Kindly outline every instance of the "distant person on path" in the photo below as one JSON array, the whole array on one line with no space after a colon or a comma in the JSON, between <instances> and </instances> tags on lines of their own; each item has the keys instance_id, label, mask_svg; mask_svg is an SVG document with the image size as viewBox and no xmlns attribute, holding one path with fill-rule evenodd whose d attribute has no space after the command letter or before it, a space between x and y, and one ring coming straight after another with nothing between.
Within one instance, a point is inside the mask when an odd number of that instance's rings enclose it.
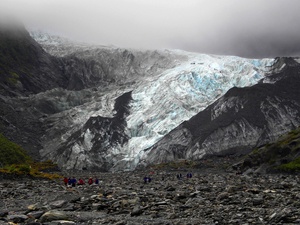
<instances>
[{"instance_id":1,"label":"distant person on path","mask_svg":"<svg viewBox=\"0 0 300 225\"><path fill-rule=\"evenodd\" d=\"M99 179L97 178L95 178L94 183L97 185L99 185Z\"/></svg>"},{"instance_id":2,"label":"distant person on path","mask_svg":"<svg viewBox=\"0 0 300 225\"><path fill-rule=\"evenodd\" d=\"M91 176L88 181L88 184L91 185L94 183L93 180L93 178Z\"/></svg>"},{"instance_id":3,"label":"distant person on path","mask_svg":"<svg viewBox=\"0 0 300 225\"><path fill-rule=\"evenodd\" d=\"M76 178L74 176L71 180L71 183L72 187L75 187L77 182Z\"/></svg>"},{"instance_id":4,"label":"distant person on path","mask_svg":"<svg viewBox=\"0 0 300 225\"><path fill-rule=\"evenodd\" d=\"M178 174L177 175L177 179L180 180L182 179L182 174L180 173Z\"/></svg>"},{"instance_id":5,"label":"distant person on path","mask_svg":"<svg viewBox=\"0 0 300 225\"><path fill-rule=\"evenodd\" d=\"M68 178L68 186L71 187L72 185L72 179L70 178Z\"/></svg>"},{"instance_id":6,"label":"distant person on path","mask_svg":"<svg viewBox=\"0 0 300 225\"><path fill-rule=\"evenodd\" d=\"M150 177L146 176L144 178L144 183L150 183L152 179Z\"/></svg>"},{"instance_id":7,"label":"distant person on path","mask_svg":"<svg viewBox=\"0 0 300 225\"><path fill-rule=\"evenodd\" d=\"M78 182L78 185L84 185L85 184L84 180L80 178Z\"/></svg>"},{"instance_id":8,"label":"distant person on path","mask_svg":"<svg viewBox=\"0 0 300 225\"><path fill-rule=\"evenodd\" d=\"M66 177L64 177L63 181L66 187L68 184L68 178Z\"/></svg>"},{"instance_id":9,"label":"distant person on path","mask_svg":"<svg viewBox=\"0 0 300 225\"><path fill-rule=\"evenodd\" d=\"M188 173L187 174L187 178L192 178L192 173L190 172Z\"/></svg>"}]
</instances>

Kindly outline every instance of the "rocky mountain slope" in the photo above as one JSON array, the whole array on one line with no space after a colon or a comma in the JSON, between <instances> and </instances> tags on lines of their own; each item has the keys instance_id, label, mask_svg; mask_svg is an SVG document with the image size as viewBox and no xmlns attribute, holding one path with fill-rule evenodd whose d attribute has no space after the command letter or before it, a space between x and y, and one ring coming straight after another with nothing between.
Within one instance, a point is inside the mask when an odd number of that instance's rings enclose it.
<instances>
[{"instance_id":1,"label":"rocky mountain slope","mask_svg":"<svg viewBox=\"0 0 300 225\"><path fill-rule=\"evenodd\" d=\"M274 64L270 75L263 79L257 84L250 87L239 88L235 87L231 89L224 95L204 110L183 123L174 129L153 146L146 150L146 153L142 163L147 164L174 160L179 159L198 159L206 155L240 154L244 152L249 152L253 148L274 141L281 135L293 129L297 128L300 124L300 93L299 89L300 81L300 66L295 58L278 58Z\"/></svg>"},{"instance_id":2,"label":"rocky mountain slope","mask_svg":"<svg viewBox=\"0 0 300 225\"><path fill-rule=\"evenodd\" d=\"M91 97L80 97L80 92L76 92L76 96L85 101L84 105L57 113L44 119L48 131L43 138L43 148L41 152L43 157L54 159L63 167L69 169L79 169L86 168L90 169L115 170L134 169L144 154L143 150L149 148L180 123L196 114L223 94L233 86L245 86L252 85L258 82L273 63L272 59L255 60L229 56L214 56L197 54L178 51L148 51L144 52L133 50L125 50L100 46L87 47L83 45L77 45L73 48L62 48L64 40L57 41L57 37L32 33L33 37L52 54L64 56L68 58L76 56L77 60L84 61L86 65L93 61L97 68L106 68L113 80L105 89L84 90L85 94L92 90ZM132 100L128 102L129 113L125 116L121 130L112 128L112 123L114 116L114 100L125 93L131 93ZM124 60L130 56L130 60L124 62ZM120 137L117 141L113 136ZM102 123L104 117L107 122ZM77 66L71 66L72 70ZM61 136L56 135L59 131ZM52 43L56 43L54 48Z\"/></svg>"},{"instance_id":3,"label":"rocky mountain slope","mask_svg":"<svg viewBox=\"0 0 300 225\"><path fill-rule=\"evenodd\" d=\"M233 165L233 169L243 172L249 173L252 172L259 173L270 172L274 173L277 172L294 173L300 171L300 129L299 127L296 129L291 131L286 134L282 135L279 139L272 143L268 143L265 145L259 146L252 151L239 162Z\"/></svg>"},{"instance_id":4,"label":"rocky mountain slope","mask_svg":"<svg viewBox=\"0 0 300 225\"><path fill-rule=\"evenodd\" d=\"M1 95L8 96L25 95L34 94L57 87L67 87L68 78L61 72L61 62L59 59L52 56L44 51L41 46L32 39L29 34L22 25L16 25L12 26L0 23L0 71L1 75L0 90Z\"/></svg>"},{"instance_id":5,"label":"rocky mountain slope","mask_svg":"<svg viewBox=\"0 0 300 225\"><path fill-rule=\"evenodd\" d=\"M44 84L34 83L31 90L22 92L23 80L17 81L18 87L1 82L4 92L13 94L1 96L1 132L10 139L21 145L37 158L52 159L65 169L94 169L106 171L130 170L139 165L184 158L197 159L206 154L231 151L232 149L247 150L256 143L262 143L276 137L284 131L298 125L297 113L292 123L270 122L267 130L263 128L265 119L261 119L262 114L255 114L254 125L242 116L234 118L241 107L247 107L242 112L251 115L250 108L256 106L258 102L264 100L263 93L266 85L273 86L282 81L280 73L291 66L285 62L278 61L276 75L265 77L265 73L271 69L274 59L247 59L231 56L217 56L166 50L158 51L142 51L73 43L50 35L30 33L34 40L23 30L24 35L20 35L24 43L19 46L28 46L38 53L37 57L30 57L38 61L35 70L40 69L36 74ZM257 95L257 103L247 106L243 103L251 101ZM252 127L256 132L249 132L249 136L242 134ZM50 75L41 73L45 69L51 70ZM18 54L12 50L9 54L14 58ZM53 68L41 60L46 58ZM265 86L256 86L263 79ZM1 36L11 40L4 31ZM227 141L222 142L220 137L224 137L224 133ZM31 66L36 64L29 62L22 63ZM1 77L8 76L6 72L2 72ZM231 87L236 87L222 97ZM199 146L209 146L203 151ZM297 68L297 62L292 60L295 68ZM5 57L0 60L6 65ZM238 87L255 86L244 89ZM215 107L211 116L209 111ZM8 69L14 68L9 63ZM228 102L223 104L220 100ZM260 94L255 94L260 89ZM296 101L296 97L290 101ZM184 130L179 129L184 126Z\"/></svg>"},{"instance_id":6,"label":"rocky mountain slope","mask_svg":"<svg viewBox=\"0 0 300 225\"><path fill-rule=\"evenodd\" d=\"M27 96L42 92L54 88L60 87L65 88L68 82L68 78L61 72L61 60L46 53L38 43L33 40L23 26L19 24L13 24L0 23L0 132L13 141L17 143L29 151L35 158L39 158L38 150L41 148L39 138L43 132L42 126L38 119L40 117L35 112L37 111L32 104L27 101Z\"/></svg>"}]
</instances>

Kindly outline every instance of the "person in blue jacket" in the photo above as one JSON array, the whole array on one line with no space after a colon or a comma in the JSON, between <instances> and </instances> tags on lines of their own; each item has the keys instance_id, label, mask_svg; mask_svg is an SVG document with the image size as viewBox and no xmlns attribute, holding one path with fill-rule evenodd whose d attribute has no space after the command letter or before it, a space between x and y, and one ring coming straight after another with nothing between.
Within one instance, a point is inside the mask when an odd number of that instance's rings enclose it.
<instances>
[{"instance_id":1,"label":"person in blue jacket","mask_svg":"<svg viewBox=\"0 0 300 225\"><path fill-rule=\"evenodd\" d=\"M188 173L187 174L187 178L192 178L192 173L190 172Z\"/></svg>"},{"instance_id":2,"label":"person in blue jacket","mask_svg":"<svg viewBox=\"0 0 300 225\"><path fill-rule=\"evenodd\" d=\"M74 176L71 180L71 186L74 187L76 186L77 181L75 177Z\"/></svg>"}]
</instances>

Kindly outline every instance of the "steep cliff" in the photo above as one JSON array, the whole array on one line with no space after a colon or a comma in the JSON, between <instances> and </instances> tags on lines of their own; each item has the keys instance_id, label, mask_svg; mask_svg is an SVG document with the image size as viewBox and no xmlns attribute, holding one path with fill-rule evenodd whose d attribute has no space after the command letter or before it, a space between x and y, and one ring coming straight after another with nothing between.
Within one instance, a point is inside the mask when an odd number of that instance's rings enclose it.
<instances>
[{"instance_id":1,"label":"steep cliff","mask_svg":"<svg viewBox=\"0 0 300 225\"><path fill-rule=\"evenodd\" d=\"M39 44L31 38L29 34L21 24L15 24L13 25L0 23L0 81L0 94L5 96L28 95L37 93L57 87L67 87L68 77L63 74L61 60L58 59L45 52Z\"/></svg>"},{"instance_id":2,"label":"steep cliff","mask_svg":"<svg viewBox=\"0 0 300 225\"><path fill-rule=\"evenodd\" d=\"M79 169L98 170L106 171L113 166L116 161L116 158L122 158L122 151L112 153L110 149L119 146L115 149L121 149L124 144L128 142L129 137L125 131L127 125L126 122L126 118L129 114L129 104L132 99L131 92L123 94L115 100L114 108L115 114L111 117L93 116L88 119L82 128L78 130L69 137L57 151L50 152L46 157L52 159L64 168L67 169Z\"/></svg>"}]
</instances>

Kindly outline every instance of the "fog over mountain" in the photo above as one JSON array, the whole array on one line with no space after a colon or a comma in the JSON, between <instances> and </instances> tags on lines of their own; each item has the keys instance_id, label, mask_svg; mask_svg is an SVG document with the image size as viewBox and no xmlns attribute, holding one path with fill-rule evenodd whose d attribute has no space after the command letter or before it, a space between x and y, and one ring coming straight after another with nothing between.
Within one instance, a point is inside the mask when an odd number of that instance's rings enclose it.
<instances>
[{"instance_id":1,"label":"fog over mountain","mask_svg":"<svg viewBox=\"0 0 300 225\"><path fill-rule=\"evenodd\" d=\"M27 29L39 29L75 40L104 45L113 45L126 48L151 49L180 49L194 52L227 55L233 55L250 58L257 58L283 56L299 56L299 48L300 33L298 26L300 19L299 8L300 2L296 0L246 0L242 1L236 0L221 1L217 0L191 0L187 1L173 0L160 1L156 0L104 0L100 1L94 0L85 1L81 0L46 1L36 0L0 0L0 15L4 15L18 19L23 22Z\"/></svg>"}]
</instances>

